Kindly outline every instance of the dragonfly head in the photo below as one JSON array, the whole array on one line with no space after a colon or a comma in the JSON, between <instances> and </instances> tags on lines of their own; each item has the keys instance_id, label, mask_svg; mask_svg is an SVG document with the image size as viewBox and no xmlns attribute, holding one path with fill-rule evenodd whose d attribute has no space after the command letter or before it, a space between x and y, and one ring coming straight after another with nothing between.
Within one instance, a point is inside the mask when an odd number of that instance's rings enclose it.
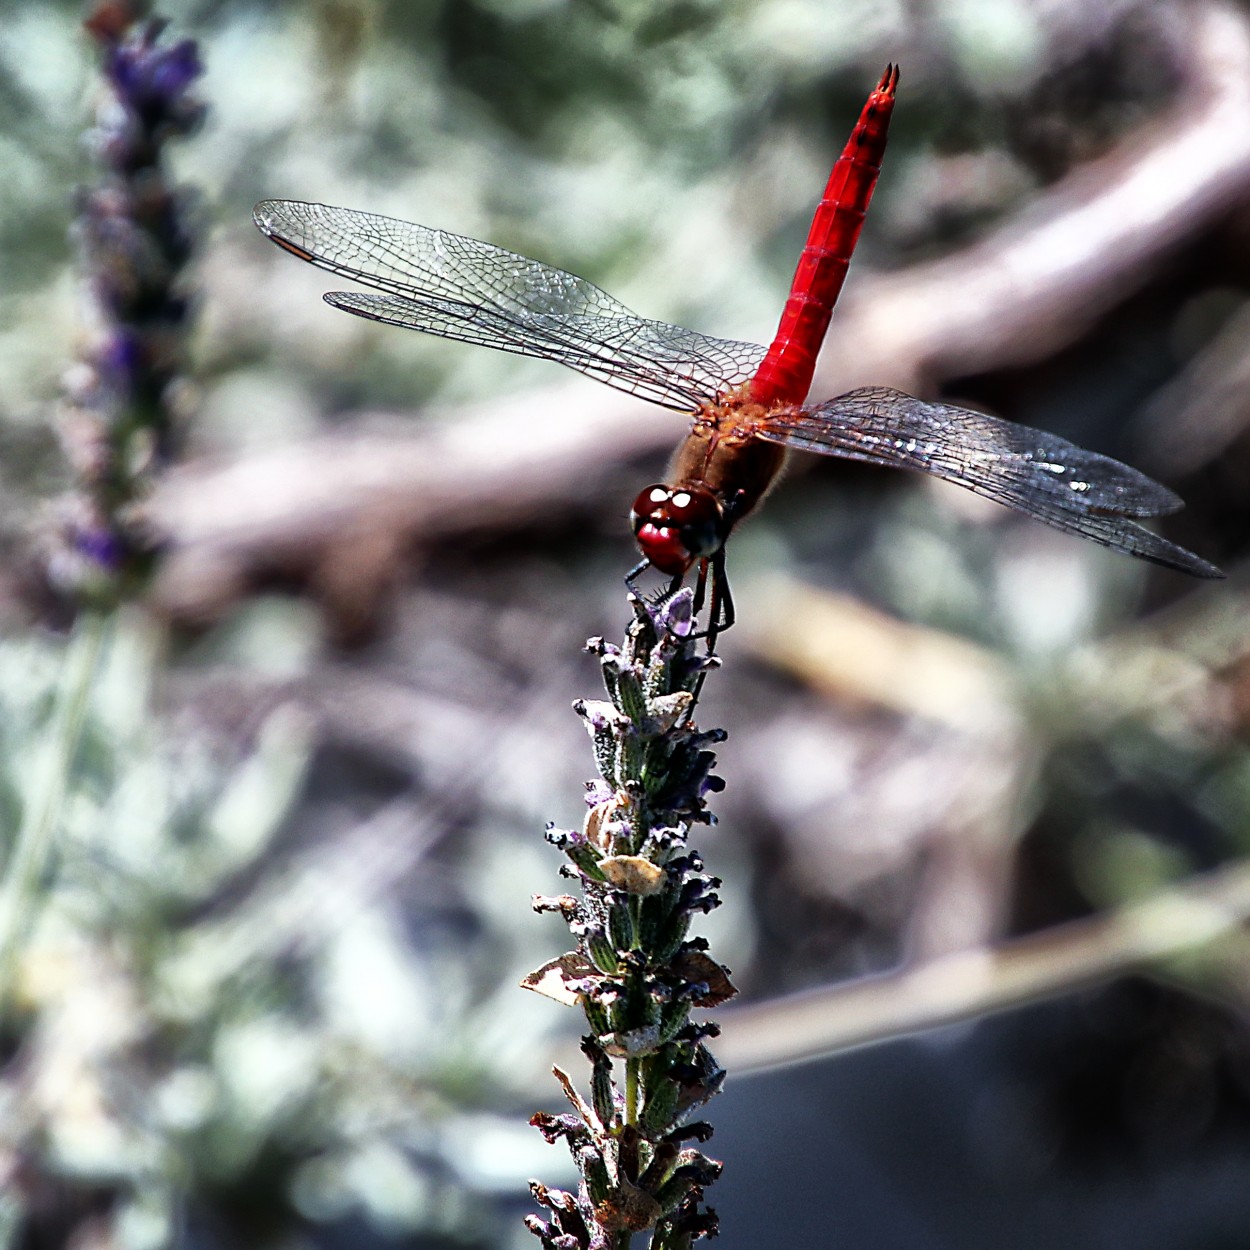
<instances>
[{"instance_id":1,"label":"dragonfly head","mask_svg":"<svg viewBox=\"0 0 1250 1250\"><path fill-rule=\"evenodd\" d=\"M725 517L720 503L710 491L701 488L673 487L657 484L642 490L631 508L631 523L637 544L645 557L661 572L676 575L684 574L695 561L712 555L722 547L725 535Z\"/></svg>"}]
</instances>

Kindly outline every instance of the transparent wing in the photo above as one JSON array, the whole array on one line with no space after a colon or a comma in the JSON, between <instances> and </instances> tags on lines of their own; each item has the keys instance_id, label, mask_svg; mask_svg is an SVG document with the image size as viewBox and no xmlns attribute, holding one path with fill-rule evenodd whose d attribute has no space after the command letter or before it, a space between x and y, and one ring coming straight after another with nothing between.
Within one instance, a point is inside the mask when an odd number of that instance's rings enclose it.
<instances>
[{"instance_id":1,"label":"transparent wing","mask_svg":"<svg viewBox=\"0 0 1250 1250\"><path fill-rule=\"evenodd\" d=\"M1184 502L1171 490L1121 462L1079 447L1055 435L949 405L926 402L887 388L862 388L810 408L782 410L763 419L755 433L766 440L808 450L883 465L917 470L955 483L1055 527L1152 562L1203 577L1222 577L1220 570L1185 549L1162 538L1128 518L1162 516L1180 509Z\"/></svg>"},{"instance_id":2,"label":"transparent wing","mask_svg":"<svg viewBox=\"0 0 1250 1250\"><path fill-rule=\"evenodd\" d=\"M761 345L709 337L666 323L642 319L593 284L564 271L477 240L386 217L318 204L270 199L255 206L254 222L266 236L305 261L373 288L384 294L333 292L324 297L333 306L370 319L519 354L553 360L627 392L680 411L689 411L751 377L766 352Z\"/></svg>"}]
</instances>

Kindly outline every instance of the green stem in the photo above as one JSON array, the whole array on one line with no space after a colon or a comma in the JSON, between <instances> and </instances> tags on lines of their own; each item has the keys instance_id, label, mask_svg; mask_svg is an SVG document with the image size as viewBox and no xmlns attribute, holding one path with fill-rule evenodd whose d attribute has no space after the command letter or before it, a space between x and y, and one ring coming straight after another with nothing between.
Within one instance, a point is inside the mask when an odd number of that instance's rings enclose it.
<instances>
[{"instance_id":1,"label":"green stem","mask_svg":"<svg viewBox=\"0 0 1250 1250\"><path fill-rule=\"evenodd\" d=\"M35 899L50 860L70 783L100 653L110 617L89 610L78 617L68 644L52 717L30 776L20 825L12 845L0 891L0 1020L7 1010L11 993L17 949L36 911Z\"/></svg>"}]
</instances>

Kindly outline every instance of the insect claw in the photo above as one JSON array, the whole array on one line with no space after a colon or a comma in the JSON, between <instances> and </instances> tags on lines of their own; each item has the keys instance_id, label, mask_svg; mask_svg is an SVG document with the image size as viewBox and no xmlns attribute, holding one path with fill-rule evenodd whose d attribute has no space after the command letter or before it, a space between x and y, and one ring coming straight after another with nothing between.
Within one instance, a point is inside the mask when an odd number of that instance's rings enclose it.
<instances>
[{"instance_id":1,"label":"insect claw","mask_svg":"<svg viewBox=\"0 0 1250 1250\"><path fill-rule=\"evenodd\" d=\"M631 593L636 593L635 586L638 577L650 567L651 561L645 557L625 576L624 580L627 587Z\"/></svg>"}]
</instances>

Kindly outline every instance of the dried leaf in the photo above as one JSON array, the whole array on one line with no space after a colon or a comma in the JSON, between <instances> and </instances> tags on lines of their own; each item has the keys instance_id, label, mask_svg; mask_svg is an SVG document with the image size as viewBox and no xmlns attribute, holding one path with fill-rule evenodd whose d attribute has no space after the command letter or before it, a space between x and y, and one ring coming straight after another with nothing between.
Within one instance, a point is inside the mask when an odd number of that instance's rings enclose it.
<instances>
[{"instance_id":1,"label":"dried leaf","mask_svg":"<svg viewBox=\"0 0 1250 1250\"><path fill-rule=\"evenodd\" d=\"M652 1228L663 1214L663 1209L653 1195L627 1181L622 1181L609 1196L595 1205L595 1219L602 1228L612 1231L642 1232Z\"/></svg>"},{"instance_id":2,"label":"dried leaf","mask_svg":"<svg viewBox=\"0 0 1250 1250\"><path fill-rule=\"evenodd\" d=\"M567 1073L557 1066L553 1066L552 1072L573 1108L597 1138L602 1138L604 1127L593 1110L580 1096Z\"/></svg>"},{"instance_id":3,"label":"dried leaf","mask_svg":"<svg viewBox=\"0 0 1250 1250\"><path fill-rule=\"evenodd\" d=\"M524 977L520 983L521 987L528 989L568 1006L576 1006L580 1004L582 983L589 977L595 977L599 975L590 963L577 952L568 952L550 961Z\"/></svg>"},{"instance_id":4,"label":"dried leaf","mask_svg":"<svg viewBox=\"0 0 1250 1250\"><path fill-rule=\"evenodd\" d=\"M651 723L649 727L653 732L667 733L684 718L688 716L694 700L694 695L690 691L681 690L669 694L657 696L650 701Z\"/></svg>"},{"instance_id":5,"label":"dried leaf","mask_svg":"<svg viewBox=\"0 0 1250 1250\"><path fill-rule=\"evenodd\" d=\"M621 819L621 802L618 796L613 797L598 804L588 811L584 822L583 831L587 841L601 853L605 853L610 850L612 841L611 823Z\"/></svg>"},{"instance_id":6,"label":"dried leaf","mask_svg":"<svg viewBox=\"0 0 1250 1250\"><path fill-rule=\"evenodd\" d=\"M642 896L655 895L666 886L667 876L665 869L647 859L637 856L613 856L600 861L599 867L610 884L631 894Z\"/></svg>"},{"instance_id":7,"label":"dried leaf","mask_svg":"<svg viewBox=\"0 0 1250 1250\"><path fill-rule=\"evenodd\" d=\"M730 979L727 970L704 953L697 951L688 951L674 960L674 967L682 978L691 983L706 983L708 991L694 1000L695 1005L701 1008L713 1008L733 998L738 992Z\"/></svg>"}]
</instances>

